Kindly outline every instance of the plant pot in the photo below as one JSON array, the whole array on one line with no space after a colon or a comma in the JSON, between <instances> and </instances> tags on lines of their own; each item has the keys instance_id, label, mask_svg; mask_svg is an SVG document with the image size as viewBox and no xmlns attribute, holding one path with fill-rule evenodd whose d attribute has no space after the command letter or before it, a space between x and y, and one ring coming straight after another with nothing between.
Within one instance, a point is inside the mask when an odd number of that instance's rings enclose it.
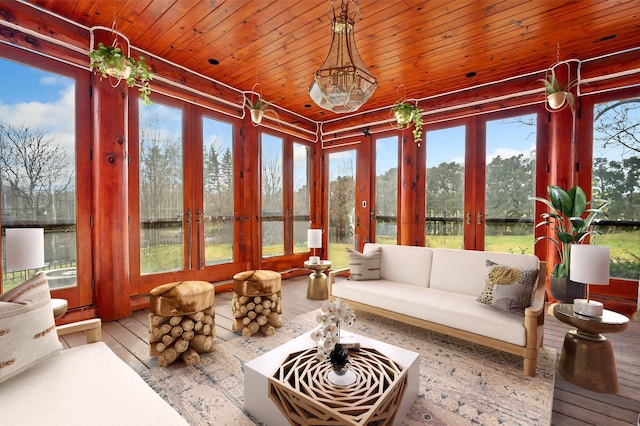
<instances>
[{"instance_id":1,"label":"plant pot","mask_svg":"<svg viewBox=\"0 0 640 426\"><path fill-rule=\"evenodd\" d=\"M352 384L356 381L357 377L353 371L349 369L349 364L342 365L338 365L332 364L331 366L332 368L327 375L327 379L333 384L339 386L347 386Z\"/></svg>"},{"instance_id":2,"label":"plant pot","mask_svg":"<svg viewBox=\"0 0 640 426\"><path fill-rule=\"evenodd\" d=\"M126 59L122 58L120 61L120 67L110 67L106 70L107 74L108 74L118 79L127 79L131 74L132 69L127 63Z\"/></svg>"},{"instance_id":3,"label":"plant pot","mask_svg":"<svg viewBox=\"0 0 640 426\"><path fill-rule=\"evenodd\" d=\"M566 101L566 97L567 93L565 92L554 92L556 93L549 94L547 97L548 104L550 108L554 109L558 109L562 107Z\"/></svg>"},{"instance_id":4,"label":"plant pot","mask_svg":"<svg viewBox=\"0 0 640 426\"><path fill-rule=\"evenodd\" d=\"M396 120L399 125L406 125L410 123L413 115L413 113L405 111L396 111L394 114Z\"/></svg>"},{"instance_id":5,"label":"plant pot","mask_svg":"<svg viewBox=\"0 0 640 426\"><path fill-rule=\"evenodd\" d=\"M586 298L586 285L581 283L574 282L567 278L557 278L552 275L550 277L550 286L549 288L551 296L559 302L564 303L573 303L574 299L579 298Z\"/></svg>"},{"instance_id":6,"label":"plant pot","mask_svg":"<svg viewBox=\"0 0 640 426\"><path fill-rule=\"evenodd\" d=\"M252 122L256 124L260 124L262 120L264 113L265 112L260 109L250 109L251 116Z\"/></svg>"}]
</instances>

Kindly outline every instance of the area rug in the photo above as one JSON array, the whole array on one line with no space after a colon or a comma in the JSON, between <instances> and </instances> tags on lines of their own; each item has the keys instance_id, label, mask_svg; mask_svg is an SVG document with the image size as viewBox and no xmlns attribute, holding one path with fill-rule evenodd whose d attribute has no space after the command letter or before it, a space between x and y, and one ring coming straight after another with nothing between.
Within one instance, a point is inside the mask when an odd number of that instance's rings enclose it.
<instances>
[{"instance_id":1,"label":"area rug","mask_svg":"<svg viewBox=\"0 0 640 426\"><path fill-rule=\"evenodd\" d=\"M540 350L536 378L523 375L521 358L485 347L364 312L357 312L357 321L347 329L355 333L369 336L420 353L419 395L402 424L409 425L549 425L551 420L555 374L556 353L554 349L544 347ZM175 363L166 368L155 367L142 374L143 379L192 425L253 425L262 423L243 410L243 367L244 363L313 328L317 312L310 312L288 321L271 337L255 336L249 338L239 337L219 345L213 353L202 355L200 363L194 366Z\"/></svg>"}]
</instances>

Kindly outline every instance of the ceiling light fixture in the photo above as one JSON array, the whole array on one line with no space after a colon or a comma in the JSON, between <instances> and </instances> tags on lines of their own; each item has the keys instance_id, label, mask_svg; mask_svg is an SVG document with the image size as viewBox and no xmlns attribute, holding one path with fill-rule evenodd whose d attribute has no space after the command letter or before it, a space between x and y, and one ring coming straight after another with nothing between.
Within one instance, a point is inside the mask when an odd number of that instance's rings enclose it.
<instances>
[{"instance_id":1,"label":"ceiling light fixture","mask_svg":"<svg viewBox=\"0 0 640 426\"><path fill-rule=\"evenodd\" d=\"M327 15L332 21L331 27L332 35L329 51L325 60L315 74L309 89L310 96L317 105L324 109L338 113L344 113L356 111L369 99L377 87L377 79L369 72L359 54L355 43L354 28L355 18L359 11L359 7L354 0L330 0L327 11Z\"/></svg>"}]
</instances>

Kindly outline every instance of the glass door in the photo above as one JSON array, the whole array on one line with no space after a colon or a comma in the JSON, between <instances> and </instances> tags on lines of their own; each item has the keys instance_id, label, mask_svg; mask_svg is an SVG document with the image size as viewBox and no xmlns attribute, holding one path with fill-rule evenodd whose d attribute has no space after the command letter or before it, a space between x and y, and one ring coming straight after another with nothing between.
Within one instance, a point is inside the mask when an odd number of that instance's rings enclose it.
<instances>
[{"instance_id":1,"label":"glass door","mask_svg":"<svg viewBox=\"0 0 640 426\"><path fill-rule=\"evenodd\" d=\"M465 146L466 126L456 126L440 129L435 129L426 132L426 197L425 246L434 248L439 247L461 249L465 246L463 241L465 212Z\"/></svg>"},{"instance_id":2,"label":"glass door","mask_svg":"<svg viewBox=\"0 0 640 426\"><path fill-rule=\"evenodd\" d=\"M354 149L336 152L329 152L328 158L328 258L332 263L332 268L336 269L348 266L346 248L357 249L356 220L355 210L356 198L356 157L358 152Z\"/></svg>"},{"instance_id":3,"label":"glass door","mask_svg":"<svg viewBox=\"0 0 640 426\"><path fill-rule=\"evenodd\" d=\"M484 211L477 209L475 219L479 225L484 223L484 250L489 251L534 255L534 202L531 198L535 196L537 126L535 113L515 117L486 121L486 153L485 161L486 173L485 178Z\"/></svg>"},{"instance_id":4,"label":"glass door","mask_svg":"<svg viewBox=\"0 0 640 426\"><path fill-rule=\"evenodd\" d=\"M191 235L187 230L194 225L195 213L190 209L184 212L183 153L183 111L176 107L154 100L153 105L139 106L139 156L140 266L140 274L144 275L188 269L191 260L187 255L185 235Z\"/></svg>"},{"instance_id":5,"label":"glass door","mask_svg":"<svg viewBox=\"0 0 640 426\"><path fill-rule=\"evenodd\" d=\"M375 206L371 206L375 209L375 231L374 241L377 243L390 244L397 244L398 218L398 166L399 138L395 136L379 138L375 140Z\"/></svg>"}]
</instances>

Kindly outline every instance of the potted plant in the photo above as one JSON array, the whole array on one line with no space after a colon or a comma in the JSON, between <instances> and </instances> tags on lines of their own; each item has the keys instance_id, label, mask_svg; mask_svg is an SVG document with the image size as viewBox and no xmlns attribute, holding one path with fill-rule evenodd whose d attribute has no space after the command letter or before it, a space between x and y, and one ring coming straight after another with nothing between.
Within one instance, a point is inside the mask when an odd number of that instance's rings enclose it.
<instances>
[{"instance_id":1,"label":"potted plant","mask_svg":"<svg viewBox=\"0 0 640 426\"><path fill-rule=\"evenodd\" d=\"M329 356L329 361L336 375L341 376L345 374L348 368L350 362L348 349L344 347L339 343L336 343L334 347Z\"/></svg>"},{"instance_id":2,"label":"potted plant","mask_svg":"<svg viewBox=\"0 0 640 426\"><path fill-rule=\"evenodd\" d=\"M553 268L551 276L550 291L552 296L556 299L563 302L571 302L576 298L584 296L584 285L570 282L570 258L571 244L585 244L588 237L602 234L595 228L599 216L604 214L604 210L611 202L606 200L597 200L587 201L585 193L578 185L566 191L558 186L549 185L547 188L548 198L534 197L533 200L541 202L547 206L549 211L541 214L542 220L536 224L536 228L542 226L551 226L552 235L546 235L536 238L535 243L544 240L551 241L557 250L558 262Z\"/></svg>"},{"instance_id":3,"label":"potted plant","mask_svg":"<svg viewBox=\"0 0 640 426\"><path fill-rule=\"evenodd\" d=\"M408 128L413 124L414 128L412 132L414 137L414 141L419 147L421 139L423 123L422 116L423 111L416 105L409 103L399 102L393 106L391 110L396 120L399 129Z\"/></svg>"},{"instance_id":4,"label":"potted plant","mask_svg":"<svg viewBox=\"0 0 640 426\"><path fill-rule=\"evenodd\" d=\"M247 103L250 111L252 122L255 124L260 124L265 112L268 108L269 104L260 97L258 97L254 104L251 100L247 98Z\"/></svg>"},{"instance_id":5,"label":"potted plant","mask_svg":"<svg viewBox=\"0 0 640 426\"><path fill-rule=\"evenodd\" d=\"M272 108L270 108L271 104L260 97L258 97L254 103L247 97L247 104L250 111L252 122L257 125L261 123L265 113L268 111L273 112L275 116L279 118L277 112Z\"/></svg>"},{"instance_id":6,"label":"potted plant","mask_svg":"<svg viewBox=\"0 0 640 426\"><path fill-rule=\"evenodd\" d=\"M560 109L566 103L569 107L573 113L575 99L570 90L575 84L575 82L570 82L565 85L561 85L556 78L554 74L549 75L551 76L538 80L543 83L547 97L547 101L550 108L554 110Z\"/></svg>"},{"instance_id":7,"label":"potted plant","mask_svg":"<svg viewBox=\"0 0 640 426\"><path fill-rule=\"evenodd\" d=\"M149 99L150 92L150 81L154 77L143 56L141 56L137 59L126 56L117 43L111 46L106 46L100 42L97 48L89 53L90 63L90 68L94 73L102 78L115 77L118 81L118 85L121 80L124 80L128 87L134 87L136 82L139 81L141 85L139 89L141 97L146 105L152 104Z\"/></svg>"}]
</instances>

